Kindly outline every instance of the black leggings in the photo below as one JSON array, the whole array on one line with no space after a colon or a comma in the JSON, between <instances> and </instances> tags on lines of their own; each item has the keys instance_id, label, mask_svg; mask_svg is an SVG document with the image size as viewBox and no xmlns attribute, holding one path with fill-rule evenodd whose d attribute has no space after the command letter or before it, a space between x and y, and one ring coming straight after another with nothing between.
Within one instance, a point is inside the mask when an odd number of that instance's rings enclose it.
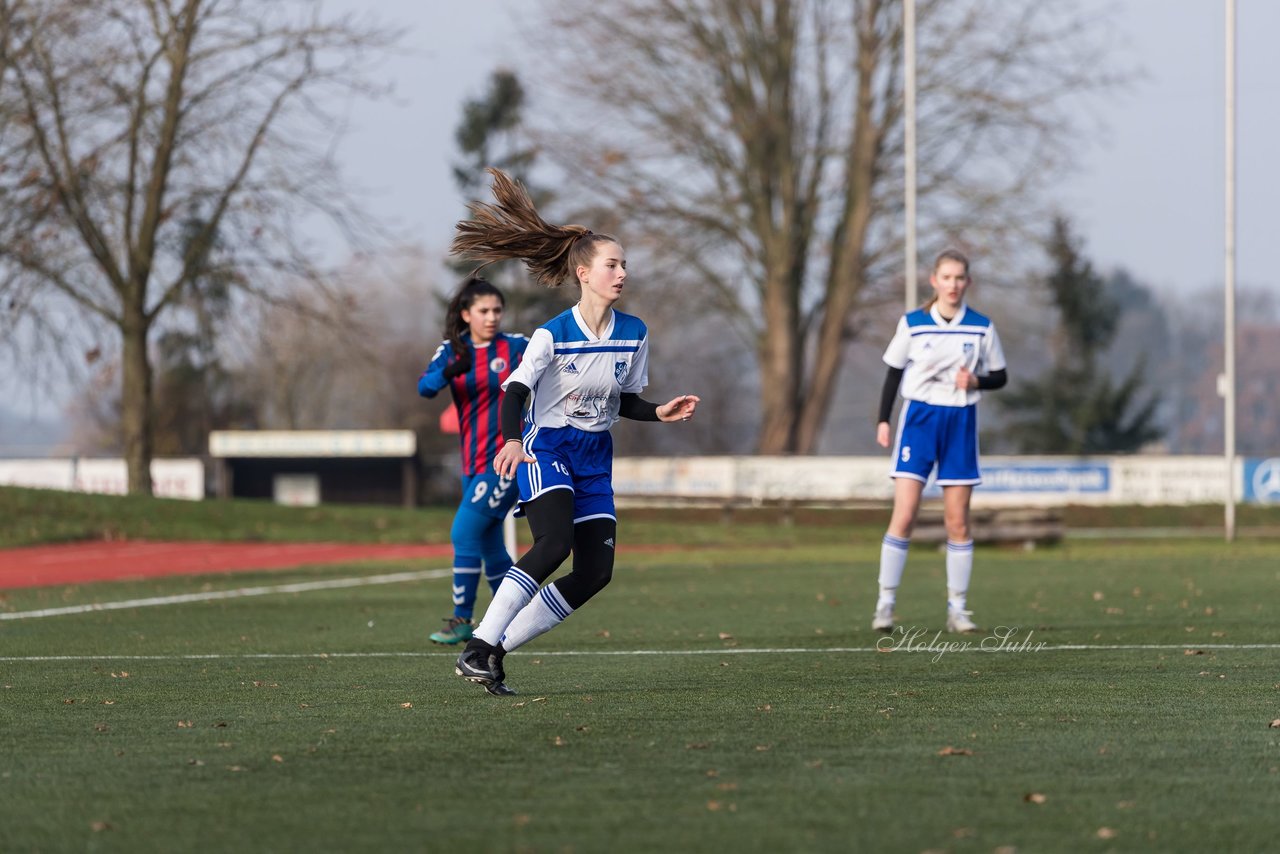
<instances>
[{"instance_id":1,"label":"black leggings","mask_svg":"<svg viewBox=\"0 0 1280 854\"><path fill-rule=\"evenodd\" d=\"M597 518L573 524L573 492L567 489L554 489L527 503L523 506L534 540L533 546L516 562L520 569L540 584L553 574L572 552L573 556L572 571L553 583L568 605L576 610L606 586L612 578L616 532L616 520L609 518Z\"/></svg>"}]
</instances>

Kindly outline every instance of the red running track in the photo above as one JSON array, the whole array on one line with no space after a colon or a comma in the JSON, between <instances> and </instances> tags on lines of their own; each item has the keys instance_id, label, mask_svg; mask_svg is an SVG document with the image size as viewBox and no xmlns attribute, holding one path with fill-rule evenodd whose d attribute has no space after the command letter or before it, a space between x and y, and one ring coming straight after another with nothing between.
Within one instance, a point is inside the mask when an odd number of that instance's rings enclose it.
<instances>
[{"instance_id":1,"label":"red running track","mask_svg":"<svg viewBox=\"0 0 1280 854\"><path fill-rule=\"evenodd\" d=\"M80 543L0 550L0 589L76 584L100 581L147 578L183 574L215 573L290 568L305 565L377 560L430 560L451 559L452 550L450 545L328 544L302 543L251 544L215 542L166 542L125 541Z\"/></svg>"}]
</instances>

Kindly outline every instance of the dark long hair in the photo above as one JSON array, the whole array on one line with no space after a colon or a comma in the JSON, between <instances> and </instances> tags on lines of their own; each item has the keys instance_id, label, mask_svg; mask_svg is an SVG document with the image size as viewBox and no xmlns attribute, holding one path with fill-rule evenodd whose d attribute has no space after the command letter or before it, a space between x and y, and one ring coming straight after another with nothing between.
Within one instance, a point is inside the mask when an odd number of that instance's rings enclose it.
<instances>
[{"instance_id":1,"label":"dark long hair","mask_svg":"<svg viewBox=\"0 0 1280 854\"><path fill-rule=\"evenodd\" d=\"M506 300L502 291L485 279L473 276L462 285L451 299L446 312L445 331L446 339L452 344L455 354L461 354L466 350L461 336L470 328L462 318L462 311L470 309L477 299L482 296L496 296L505 308Z\"/></svg>"},{"instance_id":2,"label":"dark long hair","mask_svg":"<svg viewBox=\"0 0 1280 854\"><path fill-rule=\"evenodd\" d=\"M539 283L552 287L560 286L567 278L576 281L577 266L591 266L600 243L619 243L616 239L608 235L594 233L584 226L574 224L559 226L547 222L538 213L525 187L500 170L489 167L495 204L474 201L468 206L473 218L458 222L451 248L452 253L488 263L508 259L521 259Z\"/></svg>"}]
</instances>

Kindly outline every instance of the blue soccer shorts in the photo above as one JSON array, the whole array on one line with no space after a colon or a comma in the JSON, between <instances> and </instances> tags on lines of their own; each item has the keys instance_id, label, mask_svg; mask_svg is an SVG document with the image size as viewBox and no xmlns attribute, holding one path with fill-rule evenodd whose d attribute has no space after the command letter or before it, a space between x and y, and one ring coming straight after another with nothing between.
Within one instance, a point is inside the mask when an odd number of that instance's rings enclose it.
<instances>
[{"instance_id":1,"label":"blue soccer shorts","mask_svg":"<svg viewBox=\"0 0 1280 854\"><path fill-rule=\"evenodd\" d=\"M900 417L898 435L894 450L894 465L891 477L902 477L927 482L936 464L938 486L981 484L978 450L976 405L957 407L939 406L908 400Z\"/></svg>"},{"instance_id":2,"label":"blue soccer shorts","mask_svg":"<svg viewBox=\"0 0 1280 854\"><path fill-rule=\"evenodd\" d=\"M525 450L536 462L520 464L517 473L521 503L526 503L554 489L570 489L574 496L574 523L600 518L616 519L612 474L613 444L609 431L589 432L572 427L536 428L525 437Z\"/></svg>"}]
</instances>

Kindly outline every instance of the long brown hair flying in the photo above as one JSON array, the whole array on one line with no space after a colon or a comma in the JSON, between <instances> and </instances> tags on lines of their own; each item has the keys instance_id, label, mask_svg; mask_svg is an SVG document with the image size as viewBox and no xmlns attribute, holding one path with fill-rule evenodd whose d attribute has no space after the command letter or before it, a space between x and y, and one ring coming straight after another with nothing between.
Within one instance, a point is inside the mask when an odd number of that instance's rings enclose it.
<instances>
[{"instance_id":1,"label":"long brown hair flying","mask_svg":"<svg viewBox=\"0 0 1280 854\"><path fill-rule=\"evenodd\" d=\"M574 224L560 226L549 223L539 215L525 186L497 168L487 168L493 179L492 187L495 203L473 202L468 205L472 218L458 222L451 246L451 253L487 263L507 259L520 259L539 283L552 287L560 286L566 279L576 280L576 267L590 265L595 256L597 245L605 242L618 243L614 237L594 233L585 226Z\"/></svg>"}]
</instances>

